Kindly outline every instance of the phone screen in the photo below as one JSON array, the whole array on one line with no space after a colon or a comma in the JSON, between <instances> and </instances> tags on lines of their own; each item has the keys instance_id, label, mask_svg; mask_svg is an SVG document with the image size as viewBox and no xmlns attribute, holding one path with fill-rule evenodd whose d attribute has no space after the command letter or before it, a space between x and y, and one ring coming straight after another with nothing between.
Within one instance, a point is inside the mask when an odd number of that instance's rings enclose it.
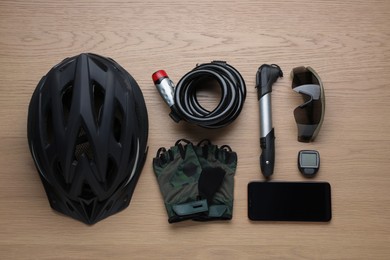
<instances>
[{"instance_id":1,"label":"phone screen","mask_svg":"<svg viewBox=\"0 0 390 260\"><path fill-rule=\"evenodd\" d=\"M248 217L252 220L279 221L312 221L325 222L330 221L332 216L331 211L331 191L330 184L326 182L252 182L248 184Z\"/></svg>"}]
</instances>

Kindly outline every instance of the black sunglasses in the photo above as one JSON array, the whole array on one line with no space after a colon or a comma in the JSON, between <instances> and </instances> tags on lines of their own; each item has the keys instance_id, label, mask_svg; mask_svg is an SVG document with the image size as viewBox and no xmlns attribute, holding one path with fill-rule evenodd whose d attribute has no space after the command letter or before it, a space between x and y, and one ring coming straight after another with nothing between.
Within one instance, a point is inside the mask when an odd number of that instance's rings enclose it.
<instances>
[{"instance_id":1,"label":"black sunglasses","mask_svg":"<svg viewBox=\"0 0 390 260\"><path fill-rule=\"evenodd\" d=\"M294 109L294 115L298 130L298 141L303 142L309 142L314 141L321 127L323 121L325 110L325 96L322 81L316 72L310 67L302 67L304 66L294 68L291 73L292 81L292 89L302 95L304 103Z\"/></svg>"}]
</instances>

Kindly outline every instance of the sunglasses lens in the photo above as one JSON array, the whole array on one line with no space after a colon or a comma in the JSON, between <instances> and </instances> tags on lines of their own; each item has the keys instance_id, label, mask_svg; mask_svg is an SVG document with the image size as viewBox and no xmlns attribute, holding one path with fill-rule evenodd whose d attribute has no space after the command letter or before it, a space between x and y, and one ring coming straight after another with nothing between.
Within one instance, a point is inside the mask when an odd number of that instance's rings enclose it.
<instances>
[{"instance_id":1,"label":"sunglasses lens","mask_svg":"<svg viewBox=\"0 0 390 260\"><path fill-rule=\"evenodd\" d=\"M302 142L309 142L314 140L322 124L324 113L325 104L323 87L320 79L316 73L311 68L299 67L294 69L292 73L293 81L292 86L293 90L301 94L305 102L294 110L294 115L298 128L298 140Z\"/></svg>"},{"instance_id":2,"label":"sunglasses lens","mask_svg":"<svg viewBox=\"0 0 390 260\"><path fill-rule=\"evenodd\" d=\"M321 126L322 120L322 105L320 100L313 101L308 102L305 106L301 107L297 107L294 111L294 115L298 128L298 140L302 142L309 142L313 140L316 136L316 130Z\"/></svg>"},{"instance_id":3,"label":"sunglasses lens","mask_svg":"<svg viewBox=\"0 0 390 260\"><path fill-rule=\"evenodd\" d=\"M320 81L314 73L311 71L313 71L310 67L310 70L304 67L296 67L298 68L294 68L292 72L293 80L292 87L293 89L297 87L298 86L310 84L313 84L320 85Z\"/></svg>"}]
</instances>

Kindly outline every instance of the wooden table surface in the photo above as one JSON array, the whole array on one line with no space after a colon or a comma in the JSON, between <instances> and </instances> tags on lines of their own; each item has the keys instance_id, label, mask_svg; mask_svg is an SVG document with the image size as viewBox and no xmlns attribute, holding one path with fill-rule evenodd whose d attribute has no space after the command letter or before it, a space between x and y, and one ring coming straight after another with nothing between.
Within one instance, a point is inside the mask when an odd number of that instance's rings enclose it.
<instances>
[{"instance_id":1,"label":"wooden table surface","mask_svg":"<svg viewBox=\"0 0 390 260\"><path fill-rule=\"evenodd\" d=\"M390 253L390 47L390 2L386 0L368 1L323 1L319 0L269 1L252 0L238 1L183 0L143 1L53 1L45 0L33 1L1 0L0 8L0 259L281 259L390 259ZM129 208L92 226L87 225L56 213L50 207L27 145L27 109L32 93L41 77L54 65L63 59L83 52L92 52L113 58L133 75L141 87L149 112L149 154ZM286 75L275 84L272 92L273 118L276 134L276 160L274 180L304 181L296 166L297 152L302 149L317 149L321 155L321 169L315 181L328 181L332 187L333 218L330 223L250 222L247 216L247 183L262 178L259 166L259 114L255 86L255 72L262 63L277 63ZM185 222L169 225L152 166L152 159L160 146L171 146L178 138L187 138L195 142L208 137L218 145L229 144L238 154L238 166L235 178L234 218L230 221L206 223ZM248 93L242 113L232 125L220 130L207 130L181 123L176 124L168 116L169 110L162 101L151 80L151 74L158 69L165 69L175 83L198 63L205 63L214 60L225 60L239 70L246 81ZM301 65L313 67L322 78L326 95L326 113L322 128L316 141L312 143L299 143L296 139L297 132L292 110L301 103L301 97L291 90L290 70ZM213 101L215 94L207 92L203 102Z\"/></svg>"}]
</instances>

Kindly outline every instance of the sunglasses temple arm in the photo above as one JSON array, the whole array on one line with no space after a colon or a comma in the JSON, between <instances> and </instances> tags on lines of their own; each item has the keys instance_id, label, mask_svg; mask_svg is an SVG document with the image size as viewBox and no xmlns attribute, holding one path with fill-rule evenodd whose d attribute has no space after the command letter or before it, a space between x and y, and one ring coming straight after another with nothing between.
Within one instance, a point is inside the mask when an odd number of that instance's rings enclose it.
<instances>
[{"instance_id":1,"label":"sunglasses temple arm","mask_svg":"<svg viewBox=\"0 0 390 260\"><path fill-rule=\"evenodd\" d=\"M272 119L271 98L272 86L278 78L283 76L282 71L278 65L273 65L263 64L258 70L256 76L256 85L258 98L259 102L260 116L260 146L262 151L260 158L260 165L262 173L264 177L268 178L272 175L274 170L275 156L275 141L274 129L272 125Z\"/></svg>"}]
</instances>

